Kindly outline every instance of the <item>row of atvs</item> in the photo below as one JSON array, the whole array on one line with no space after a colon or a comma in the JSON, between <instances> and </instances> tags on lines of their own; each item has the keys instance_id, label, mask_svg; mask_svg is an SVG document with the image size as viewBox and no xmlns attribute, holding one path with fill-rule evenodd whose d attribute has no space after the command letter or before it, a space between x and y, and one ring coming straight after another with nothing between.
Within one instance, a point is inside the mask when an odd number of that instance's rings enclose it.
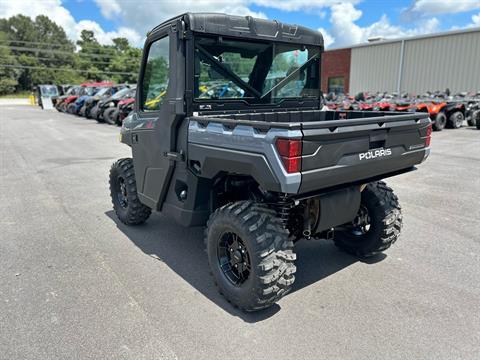
<instances>
[{"instance_id":1,"label":"row of atvs","mask_svg":"<svg viewBox=\"0 0 480 360\"><path fill-rule=\"evenodd\" d=\"M354 96L329 94L325 96L326 106L332 110L350 110L373 111L428 112L433 123L433 129L439 131L447 127L456 129L461 127L466 119L468 126L475 126L480 130L480 93L459 93L452 96L444 92L436 92L434 93L427 93L420 96L412 96L408 94L397 94L379 93L375 94L361 93Z\"/></svg>"},{"instance_id":2,"label":"row of atvs","mask_svg":"<svg viewBox=\"0 0 480 360\"><path fill-rule=\"evenodd\" d=\"M121 125L124 118L133 110L135 99L136 85L115 85L112 83L102 82L100 83L89 83L72 86L66 90L64 95L52 97L52 103L58 111L95 119L98 121L113 124Z\"/></svg>"},{"instance_id":3,"label":"row of atvs","mask_svg":"<svg viewBox=\"0 0 480 360\"><path fill-rule=\"evenodd\" d=\"M468 126L475 126L480 130L480 93L459 93L452 96L444 92L436 92L434 93L427 93L420 96L412 96L407 94L385 93L370 94L366 93L360 93L355 96L327 94L325 100L327 108L333 110L389 111L412 112L428 112L433 123L433 129L439 131L446 127L455 128L460 128L466 119ZM69 87L62 96L52 96L52 103L58 111L64 112L95 119L101 122L121 125L124 119L134 109L136 85L116 85L106 82L99 83L88 83ZM157 97L163 97L165 91L161 91Z\"/></svg>"}]
</instances>

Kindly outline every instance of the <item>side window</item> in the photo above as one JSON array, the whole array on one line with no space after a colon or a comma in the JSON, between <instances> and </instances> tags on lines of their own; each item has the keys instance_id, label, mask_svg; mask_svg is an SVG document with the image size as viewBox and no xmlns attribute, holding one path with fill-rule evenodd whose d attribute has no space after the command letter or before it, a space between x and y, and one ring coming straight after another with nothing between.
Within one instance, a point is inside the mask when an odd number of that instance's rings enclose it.
<instances>
[{"instance_id":1,"label":"side window","mask_svg":"<svg viewBox=\"0 0 480 360\"><path fill-rule=\"evenodd\" d=\"M144 111L156 111L160 109L167 91L169 76L169 39L168 36L154 42L150 45L149 52L145 69L142 87L142 92L143 92L141 108Z\"/></svg>"}]
</instances>

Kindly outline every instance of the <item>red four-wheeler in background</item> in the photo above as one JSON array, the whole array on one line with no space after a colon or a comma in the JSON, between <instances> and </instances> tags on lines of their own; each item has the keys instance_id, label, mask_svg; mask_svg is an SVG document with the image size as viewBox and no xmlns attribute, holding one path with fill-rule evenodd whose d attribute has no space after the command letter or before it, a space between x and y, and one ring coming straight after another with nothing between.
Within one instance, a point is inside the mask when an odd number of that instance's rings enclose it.
<instances>
[{"instance_id":1,"label":"red four-wheeler in background","mask_svg":"<svg viewBox=\"0 0 480 360\"><path fill-rule=\"evenodd\" d=\"M360 257L368 257L385 251L398 239L402 226L402 216L398 198L382 179L411 171L428 157L430 147L431 123L428 114L372 111L322 111L324 103L320 88L320 59L324 47L322 35L318 31L268 20L218 14L201 13L180 15L156 27L147 35L137 89L134 112L124 120L121 131L121 141L131 147L133 158L123 158L113 163L110 173L110 189L114 210L119 220L129 226L144 223L153 211L160 211L184 226L205 226L205 241L208 260L215 283L229 302L249 312L270 307L292 289L296 273L294 242L303 238L331 239L339 249ZM227 86L235 91L219 93L201 91L216 86ZM155 88L166 85L165 95L155 102ZM276 81L269 81L274 73Z\"/></svg>"},{"instance_id":2,"label":"red four-wheeler in background","mask_svg":"<svg viewBox=\"0 0 480 360\"><path fill-rule=\"evenodd\" d=\"M437 131L441 131L447 126L451 128L456 129L461 127L465 119L465 105L463 102L445 101L444 100L436 101L435 100L431 102L424 102L417 105L417 112L428 112L433 122L433 129Z\"/></svg>"}]
</instances>

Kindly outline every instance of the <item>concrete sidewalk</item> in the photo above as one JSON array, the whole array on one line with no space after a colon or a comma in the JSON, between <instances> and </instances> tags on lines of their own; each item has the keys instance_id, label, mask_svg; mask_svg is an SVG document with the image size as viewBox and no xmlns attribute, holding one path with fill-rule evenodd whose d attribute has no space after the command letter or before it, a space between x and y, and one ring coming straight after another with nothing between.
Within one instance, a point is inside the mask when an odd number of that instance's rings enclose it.
<instances>
[{"instance_id":1,"label":"concrete sidewalk","mask_svg":"<svg viewBox=\"0 0 480 360\"><path fill-rule=\"evenodd\" d=\"M30 100L27 98L0 98L0 106L4 105L8 106L13 105L30 105Z\"/></svg>"}]
</instances>

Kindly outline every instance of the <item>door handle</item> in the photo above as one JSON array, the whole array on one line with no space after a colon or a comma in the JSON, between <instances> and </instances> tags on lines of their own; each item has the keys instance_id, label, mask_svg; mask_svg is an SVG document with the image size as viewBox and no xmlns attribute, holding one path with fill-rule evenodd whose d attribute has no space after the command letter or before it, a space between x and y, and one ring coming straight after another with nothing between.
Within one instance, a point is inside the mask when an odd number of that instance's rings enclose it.
<instances>
[{"instance_id":1,"label":"door handle","mask_svg":"<svg viewBox=\"0 0 480 360\"><path fill-rule=\"evenodd\" d=\"M184 155L183 150L180 150L180 152L165 152L164 155L166 157L170 159L170 160L177 161L184 161Z\"/></svg>"}]
</instances>

